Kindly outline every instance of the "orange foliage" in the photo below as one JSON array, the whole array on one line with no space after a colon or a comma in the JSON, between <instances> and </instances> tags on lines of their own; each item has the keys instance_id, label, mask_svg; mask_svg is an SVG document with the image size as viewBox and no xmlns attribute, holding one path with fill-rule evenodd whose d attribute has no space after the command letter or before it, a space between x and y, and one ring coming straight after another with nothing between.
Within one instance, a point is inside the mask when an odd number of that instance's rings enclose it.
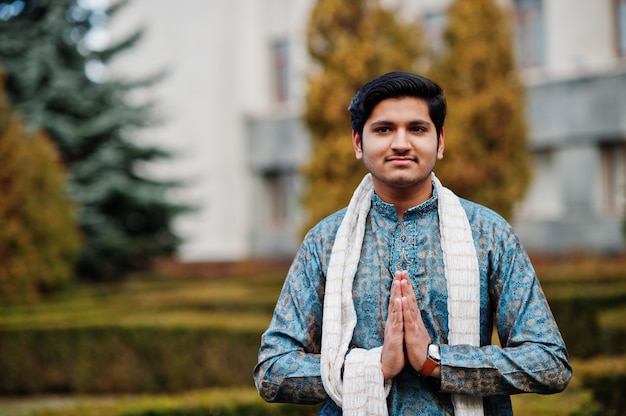
<instances>
[{"instance_id":1,"label":"orange foliage","mask_svg":"<svg viewBox=\"0 0 626 416\"><path fill-rule=\"evenodd\" d=\"M522 197L529 183L531 171L525 121L524 89L515 71L513 58L511 30L507 16L493 0L455 0L449 8L448 25L445 35L448 50L432 68L431 77L444 88L448 104L448 115L446 125L446 151L444 159L437 167L436 172L443 182L461 196L490 207L505 217L510 216L514 202Z\"/></svg>"},{"instance_id":2,"label":"orange foliage","mask_svg":"<svg viewBox=\"0 0 626 416\"><path fill-rule=\"evenodd\" d=\"M2 194L0 201L0 275L0 298L15 300L34 299L42 292L53 288L71 279L74 260L80 245L71 203L65 194L65 175L56 151L51 142L42 132L28 136L19 117L9 109L3 94L2 75L0 71L0 187Z\"/></svg>"},{"instance_id":3,"label":"orange foliage","mask_svg":"<svg viewBox=\"0 0 626 416\"><path fill-rule=\"evenodd\" d=\"M398 12L384 9L377 0L369 0L356 2L349 0L317 0L311 15L307 32L309 53L317 66L309 78L304 119L313 139L313 156L304 173L309 181L309 190L304 200L311 218L306 225L307 229L322 218L345 206L348 202L354 190L366 172L361 163L355 159L351 141L350 113L347 109L355 93L364 83L377 76L390 71L417 71L422 48L417 22L404 22L398 19Z\"/></svg>"}]
</instances>

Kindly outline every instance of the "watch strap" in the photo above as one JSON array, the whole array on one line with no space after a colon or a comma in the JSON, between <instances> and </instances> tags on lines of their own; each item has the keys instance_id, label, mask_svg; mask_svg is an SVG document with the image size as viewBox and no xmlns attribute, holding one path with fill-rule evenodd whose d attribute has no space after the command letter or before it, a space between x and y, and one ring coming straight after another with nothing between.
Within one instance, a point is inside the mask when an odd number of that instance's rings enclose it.
<instances>
[{"instance_id":1,"label":"watch strap","mask_svg":"<svg viewBox=\"0 0 626 416\"><path fill-rule=\"evenodd\" d=\"M422 367L418 372L419 376L426 377L430 376L435 369L439 364L437 361L430 357L427 357L426 361Z\"/></svg>"}]
</instances>

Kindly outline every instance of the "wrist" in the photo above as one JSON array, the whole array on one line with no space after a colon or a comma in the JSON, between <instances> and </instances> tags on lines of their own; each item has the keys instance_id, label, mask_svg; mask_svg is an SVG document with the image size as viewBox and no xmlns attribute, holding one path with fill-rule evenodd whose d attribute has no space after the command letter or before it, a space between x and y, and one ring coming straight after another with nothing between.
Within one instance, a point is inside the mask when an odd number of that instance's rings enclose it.
<instances>
[{"instance_id":1,"label":"wrist","mask_svg":"<svg viewBox=\"0 0 626 416\"><path fill-rule=\"evenodd\" d=\"M432 375L436 368L440 366L441 358L439 345L432 343L427 346L427 353L426 360L422 367L417 371L420 376L424 377L428 377Z\"/></svg>"}]
</instances>

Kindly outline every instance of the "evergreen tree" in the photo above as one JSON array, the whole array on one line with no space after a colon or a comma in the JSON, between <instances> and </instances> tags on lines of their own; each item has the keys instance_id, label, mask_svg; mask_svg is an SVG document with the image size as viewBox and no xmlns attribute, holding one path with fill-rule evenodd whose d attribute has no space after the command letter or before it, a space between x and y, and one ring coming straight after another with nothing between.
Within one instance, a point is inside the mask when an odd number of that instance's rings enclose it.
<instances>
[{"instance_id":1,"label":"evergreen tree","mask_svg":"<svg viewBox=\"0 0 626 416\"><path fill-rule=\"evenodd\" d=\"M413 71L417 70L421 49L419 26L416 22L406 22L399 20L397 11L384 9L377 0L368 0L356 2L348 0L317 0L308 23L307 44L309 53L316 65L315 72L309 77L304 118L312 137L313 154L305 173L309 181L309 188L305 201L310 217L307 229L317 221L347 204L354 190L366 172L361 162L356 160L350 138L350 116L347 108L356 91L367 81L381 74L392 71Z\"/></svg>"},{"instance_id":2,"label":"evergreen tree","mask_svg":"<svg viewBox=\"0 0 626 416\"><path fill-rule=\"evenodd\" d=\"M8 108L4 94L4 77L0 67L0 188L3 194L0 203L0 299L16 301L35 298L40 294L64 284L72 279L74 262L79 249L79 235L75 220L74 207L66 193L65 186L65 172L53 143L40 131L27 138L21 119Z\"/></svg>"},{"instance_id":3,"label":"evergreen tree","mask_svg":"<svg viewBox=\"0 0 626 416\"><path fill-rule=\"evenodd\" d=\"M494 0L454 0L448 11L448 26L444 35L448 49L432 69L431 77L444 88L448 104L448 114L445 130L445 157L437 166L436 172L443 182L461 196L488 206L506 217L510 215L515 201L522 197L530 180L530 157L527 142L525 120L524 93L523 87L515 71L511 32L509 21Z\"/></svg>"},{"instance_id":4,"label":"evergreen tree","mask_svg":"<svg viewBox=\"0 0 626 416\"><path fill-rule=\"evenodd\" d=\"M131 141L134 130L155 125L155 116L152 103L130 103L129 94L143 87L149 87L158 77L142 80L91 80L86 73L86 66L98 62L105 64L120 52L128 50L140 39L140 30L119 44L103 51L93 51L86 47L85 39L94 22L107 16L83 8L77 0L26 0L0 4L0 15L6 19L0 21L0 61L7 69L7 93L12 104L20 114L24 115L30 128L44 128L58 146L69 171L69 190L79 209L79 222L84 238L84 246L78 262L78 273L85 278L99 280L118 278L128 271L145 266L152 257L171 255L181 243L171 228L172 220L185 209L166 200L165 193L176 183L155 181L142 176L138 169L143 163L170 156L159 148L137 145ZM114 16L125 3L114 4L107 15Z\"/></svg>"}]
</instances>

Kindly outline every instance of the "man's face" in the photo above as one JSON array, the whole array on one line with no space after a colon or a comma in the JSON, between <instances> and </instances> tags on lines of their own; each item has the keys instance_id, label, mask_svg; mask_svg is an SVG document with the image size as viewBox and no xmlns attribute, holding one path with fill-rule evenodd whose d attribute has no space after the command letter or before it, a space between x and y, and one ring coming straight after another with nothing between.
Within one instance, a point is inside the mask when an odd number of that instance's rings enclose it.
<instances>
[{"instance_id":1,"label":"man's face","mask_svg":"<svg viewBox=\"0 0 626 416\"><path fill-rule=\"evenodd\" d=\"M427 104L424 100L413 97L384 99L374 109L364 125L362 138L356 131L352 133L353 145L357 159L363 160L365 166L372 175L378 193L382 189L395 193L399 190L413 191L431 186L430 174L434 168L436 161L442 159L444 147L444 134L442 130L439 140L433 123L430 117Z\"/></svg>"}]
</instances>

